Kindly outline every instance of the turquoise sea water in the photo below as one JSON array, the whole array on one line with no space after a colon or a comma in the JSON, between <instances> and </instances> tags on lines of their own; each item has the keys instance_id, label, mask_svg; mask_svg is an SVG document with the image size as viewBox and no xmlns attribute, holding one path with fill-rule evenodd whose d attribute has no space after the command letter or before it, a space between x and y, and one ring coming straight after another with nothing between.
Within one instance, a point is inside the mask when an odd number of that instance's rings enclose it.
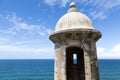
<instances>
[{"instance_id":1,"label":"turquoise sea water","mask_svg":"<svg viewBox=\"0 0 120 80\"><path fill-rule=\"evenodd\" d=\"M54 80L54 60L0 60L0 80ZM100 76L100 80L120 80L120 60L99 60L99 68Z\"/></svg>"},{"instance_id":2,"label":"turquoise sea water","mask_svg":"<svg viewBox=\"0 0 120 80\"><path fill-rule=\"evenodd\" d=\"M99 68L100 76L100 80L120 80L120 60L99 60Z\"/></svg>"}]
</instances>

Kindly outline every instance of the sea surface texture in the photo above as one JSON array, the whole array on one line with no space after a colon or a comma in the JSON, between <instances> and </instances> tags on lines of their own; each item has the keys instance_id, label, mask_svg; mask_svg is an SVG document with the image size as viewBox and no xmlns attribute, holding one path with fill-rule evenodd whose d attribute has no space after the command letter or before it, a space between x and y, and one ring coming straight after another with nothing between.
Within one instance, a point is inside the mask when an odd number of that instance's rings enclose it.
<instances>
[{"instance_id":1,"label":"sea surface texture","mask_svg":"<svg viewBox=\"0 0 120 80\"><path fill-rule=\"evenodd\" d=\"M0 60L0 80L54 80L54 60ZM100 80L120 80L120 60L99 60L99 68L100 76Z\"/></svg>"}]
</instances>

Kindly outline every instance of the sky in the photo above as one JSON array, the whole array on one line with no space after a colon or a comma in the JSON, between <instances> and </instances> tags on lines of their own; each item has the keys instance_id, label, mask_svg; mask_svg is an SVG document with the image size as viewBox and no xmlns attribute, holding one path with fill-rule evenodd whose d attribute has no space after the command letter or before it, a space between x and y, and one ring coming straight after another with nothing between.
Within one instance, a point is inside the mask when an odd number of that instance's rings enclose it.
<instances>
[{"instance_id":1,"label":"sky","mask_svg":"<svg viewBox=\"0 0 120 80\"><path fill-rule=\"evenodd\" d=\"M53 31L54 33L55 26L60 17L61 17L66 13L69 8L69 4L72 2L75 2L79 11L83 13L89 17L92 21L95 29L100 31L102 34L102 38L96 42L98 58L101 59L120 59L120 0L0 0L0 59L53 59L55 54L54 53L54 44L49 40L49 36Z\"/></svg>"}]
</instances>

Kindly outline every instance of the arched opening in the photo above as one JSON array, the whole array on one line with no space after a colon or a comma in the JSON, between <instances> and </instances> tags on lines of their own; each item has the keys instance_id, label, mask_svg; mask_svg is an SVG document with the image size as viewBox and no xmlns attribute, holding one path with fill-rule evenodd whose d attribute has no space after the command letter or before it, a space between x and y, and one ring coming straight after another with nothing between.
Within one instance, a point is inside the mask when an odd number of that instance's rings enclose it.
<instances>
[{"instance_id":1,"label":"arched opening","mask_svg":"<svg viewBox=\"0 0 120 80\"><path fill-rule=\"evenodd\" d=\"M66 50L66 66L67 80L85 80L85 76L84 61L84 56L83 49L76 47L68 47Z\"/></svg>"}]
</instances>

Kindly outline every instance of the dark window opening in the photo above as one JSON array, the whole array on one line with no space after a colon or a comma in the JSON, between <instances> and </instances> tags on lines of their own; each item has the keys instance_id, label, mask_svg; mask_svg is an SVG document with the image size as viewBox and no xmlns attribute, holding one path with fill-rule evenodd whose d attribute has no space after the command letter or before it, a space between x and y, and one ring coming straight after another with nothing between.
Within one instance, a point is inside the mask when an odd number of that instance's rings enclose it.
<instances>
[{"instance_id":1,"label":"dark window opening","mask_svg":"<svg viewBox=\"0 0 120 80\"><path fill-rule=\"evenodd\" d=\"M84 54L83 49L82 49L78 47L68 47L66 50L66 66L67 80L85 80L85 76L84 63Z\"/></svg>"}]
</instances>

